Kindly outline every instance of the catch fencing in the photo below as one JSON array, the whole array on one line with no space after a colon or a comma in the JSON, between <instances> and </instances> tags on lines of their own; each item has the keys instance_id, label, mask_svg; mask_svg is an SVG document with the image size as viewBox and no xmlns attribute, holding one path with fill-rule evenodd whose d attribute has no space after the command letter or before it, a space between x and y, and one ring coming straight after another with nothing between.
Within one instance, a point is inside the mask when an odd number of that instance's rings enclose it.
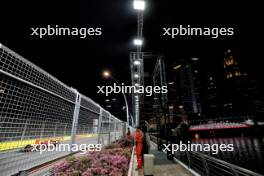
<instances>
[{"instance_id":1,"label":"catch fencing","mask_svg":"<svg viewBox=\"0 0 264 176\"><path fill-rule=\"evenodd\" d=\"M99 143L106 144L114 141L121 137L126 129L126 123L115 117L92 100L78 92L76 89L69 87L48 73L16 53L5 46L0 44L0 175L10 175L39 165L69 154L71 152L46 152L40 155L38 152L29 152L24 150L25 146L39 143L52 142L56 142L68 144L94 143L95 144Z\"/></svg>"}]
</instances>

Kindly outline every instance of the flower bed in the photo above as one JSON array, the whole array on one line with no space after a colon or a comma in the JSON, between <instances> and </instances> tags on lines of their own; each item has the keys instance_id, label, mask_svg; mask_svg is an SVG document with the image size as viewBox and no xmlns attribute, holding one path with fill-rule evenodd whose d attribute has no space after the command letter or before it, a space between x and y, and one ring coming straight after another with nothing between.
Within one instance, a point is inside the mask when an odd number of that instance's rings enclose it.
<instances>
[{"instance_id":1,"label":"flower bed","mask_svg":"<svg viewBox=\"0 0 264 176\"><path fill-rule=\"evenodd\" d=\"M69 157L59 164L55 166L52 170L53 176L112 176L120 176L127 175L132 149L132 145L133 139L126 137L118 140L116 144L111 144L107 146L99 152L90 152L82 156L76 157L73 156Z\"/></svg>"}]
</instances>

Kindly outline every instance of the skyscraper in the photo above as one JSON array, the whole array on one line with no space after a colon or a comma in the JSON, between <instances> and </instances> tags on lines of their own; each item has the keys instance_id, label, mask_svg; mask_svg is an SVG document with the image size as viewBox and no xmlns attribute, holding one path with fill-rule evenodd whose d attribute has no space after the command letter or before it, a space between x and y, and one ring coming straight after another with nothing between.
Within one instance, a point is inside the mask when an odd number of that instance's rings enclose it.
<instances>
[{"instance_id":1,"label":"skyscraper","mask_svg":"<svg viewBox=\"0 0 264 176\"><path fill-rule=\"evenodd\" d=\"M233 56L231 50L227 50L225 53L223 64L224 72L224 78L223 99L222 106L226 116L246 115L250 115L255 114L256 108L255 110L256 105L255 102L257 102L259 91L259 89L256 81L252 78L246 73L241 70L237 61Z\"/></svg>"},{"instance_id":2,"label":"skyscraper","mask_svg":"<svg viewBox=\"0 0 264 176\"><path fill-rule=\"evenodd\" d=\"M174 72L173 73L173 78L175 85L174 84L175 88L170 90L175 90L175 97L171 98L178 98L178 101L174 101L170 100L171 96L168 100L175 103L176 104L183 106L184 109L189 116L189 117L193 117L196 118L197 116L201 116L202 112L202 101L201 90L202 92L201 83L201 71L200 62L199 58L189 58L191 59L184 60L180 60L173 68Z\"/></svg>"},{"instance_id":3,"label":"skyscraper","mask_svg":"<svg viewBox=\"0 0 264 176\"><path fill-rule=\"evenodd\" d=\"M216 77L215 75L211 73L207 73L205 82L204 91L204 95L203 110L204 110L203 112L206 117L211 119L212 118L216 118L219 114L220 116L219 107L218 101L219 103L218 94L218 89L216 81Z\"/></svg>"}]
</instances>

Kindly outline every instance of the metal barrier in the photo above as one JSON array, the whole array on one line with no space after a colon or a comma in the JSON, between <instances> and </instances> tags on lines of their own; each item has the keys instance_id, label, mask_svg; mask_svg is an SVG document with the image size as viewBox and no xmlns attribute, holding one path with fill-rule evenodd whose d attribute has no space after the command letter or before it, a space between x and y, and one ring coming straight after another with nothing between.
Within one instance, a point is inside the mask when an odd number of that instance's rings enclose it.
<instances>
[{"instance_id":1,"label":"metal barrier","mask_svg":"<svg viewBox=\"0 0 264 176\"><path fill-rule=\"evenodd\" d=\"M179 160L195 171L201 175L210 176L262 176L262 175L251 171L232 164L226 162L209 156L198 152L179 152L175 154L175 158Z\"/></svg>"},{"instance_id":2,"label":"metal barrier","mask_svg":"<svg viewBox=\"0 0 264 176\"><path fill-rule=\"evenodd\" d=\"M174 159L181 162L186 168L196 172L197 173L202 176L264 176L262 175L254 172L224 161L222 160L217 159L205 154L198 152L188 151L182 152L178 151L174 153ZM166 144L166 140L160 139L160 141L157 141L157 137L153 135L150 135L150 140L156 144L158 143L162 144Z\"/></svg>"},{"instance_id":3,"label":"metal barrier","mask_svg":"<svg viewBox=\"0 0 264 176\"><path fill-rule=\"evenodd\" d=\"M0 175L10 175L39 165L69 154L71 152L46 152L42 154L35 152L20 152L25 146L39 142L52 141L57 141L67 144L97 143L99 142L104 144L112 142L122 136L125 127L125 123L116 118L98 104L89 98L81 94L76 90L69 87L37 66L27 60L6 47L0 44Z\"/></svg>"}]
</instances>

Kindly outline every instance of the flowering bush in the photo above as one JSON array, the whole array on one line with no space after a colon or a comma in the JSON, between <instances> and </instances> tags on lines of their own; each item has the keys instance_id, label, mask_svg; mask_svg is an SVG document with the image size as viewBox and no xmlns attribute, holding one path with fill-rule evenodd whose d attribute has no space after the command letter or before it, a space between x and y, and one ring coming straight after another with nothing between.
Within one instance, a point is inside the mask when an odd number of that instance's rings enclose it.
<instances>
[{"instance_id":1,"label":"flowering bush","mask_svg":"<svg viewBox=\"0 0 264 176\"><path fill-rule=\"evenodd\" d=\"M123 148L124 147L132 147L133 143L133 137L129 136L125 137L127 138L123 138L117 141L117 145Z\"/></svg>"},{"instance_id":2,"label":"flowering bush","mask_svg":"<svg viewBox=\"0 0 264 176\"><path fill-rule=\"evenodd\" d=\"M120 139L116 144L111 144L107 146L99 152L90 152L84 156L74 157L73 156L68 158L53 168L53 175L56 176L120 176L127 175L128 168L132 150L133 138L129 137Z\"/></svg>"},{"instance_id":3,"label":"flowering bush","mask_svg":"<svg viewBox=\"0 0 264 176\"><path fill-rule=\"evenodd\" d=\"M111 149L119 147L119 145L115 144L110 144L104 147L106 149Z\"/></svg>"}]
</instances>

